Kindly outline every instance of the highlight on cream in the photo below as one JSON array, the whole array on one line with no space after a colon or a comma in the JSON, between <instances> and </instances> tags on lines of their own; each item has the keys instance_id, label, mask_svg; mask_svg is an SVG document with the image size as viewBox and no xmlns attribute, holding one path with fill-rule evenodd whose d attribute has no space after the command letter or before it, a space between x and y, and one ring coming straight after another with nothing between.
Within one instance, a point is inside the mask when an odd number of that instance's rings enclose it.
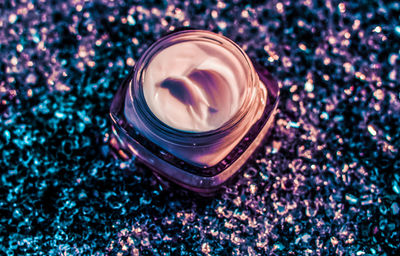
<instances>
[{"instance_id":1,"label":"highlight on cream","mask_svg":"<svg viewBox=\"0 0 400 256\"><path fill-rule=\"evenodd\" d=\"M236 114L243 101L243 93L246 85L245 68L234 54L222 47L213 43L199 41L201 42L185 42L172 45L160 52L152 58L144 74L143 90L146 101L153 114L164 123L176 129L197 132L205 132L219 128Z\"/></svg>"}]
</instances>

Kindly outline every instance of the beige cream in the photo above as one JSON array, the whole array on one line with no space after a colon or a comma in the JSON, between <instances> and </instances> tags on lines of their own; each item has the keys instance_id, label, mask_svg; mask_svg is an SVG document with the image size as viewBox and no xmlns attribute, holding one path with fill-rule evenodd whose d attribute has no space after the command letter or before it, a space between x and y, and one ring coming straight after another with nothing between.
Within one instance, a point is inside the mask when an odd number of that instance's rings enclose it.
<instances>
[{"instance_id":1,"label":"beige cream","mask_svg":"<svg viewBox=\"0 0 400 256\"><path fill-rule=\"evenodd\" d=\"M165 124L176 129L197 132L205 132L217 129L233 117L237 112L243 103L244 91L247 83L244 66L232 52L214 43L204 41L177 43L162 50L151 59L143 75L143 92L147 105L155 116Z\"/></svg>"}]
</instances>

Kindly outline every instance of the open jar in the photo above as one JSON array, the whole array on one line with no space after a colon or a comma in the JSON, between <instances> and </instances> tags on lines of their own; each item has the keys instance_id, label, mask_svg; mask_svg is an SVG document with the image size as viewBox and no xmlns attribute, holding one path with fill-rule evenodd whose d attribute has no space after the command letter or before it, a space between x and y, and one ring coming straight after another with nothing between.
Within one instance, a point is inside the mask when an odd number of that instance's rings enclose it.
<instances>
[{"instance_id":1,"label":"open jar","mask_svg":"<svg viewBox=\"0 0 400 256\"><path fill-rule=\"evenodd\" d=\"M236 173L252 154L267 133L271 125L278 102L279 88L276 82L266 70L259 67L255 68L245 52L230 39L208 31L196 30L182 30L168 35L158 40L147 49L120 87L112 103L110 113L112 123L113 133L119 143L113 146L126 153L135 155L141 161L152 169L156 175L204 195L211 194Z\"/></svg>"}]
</instances>

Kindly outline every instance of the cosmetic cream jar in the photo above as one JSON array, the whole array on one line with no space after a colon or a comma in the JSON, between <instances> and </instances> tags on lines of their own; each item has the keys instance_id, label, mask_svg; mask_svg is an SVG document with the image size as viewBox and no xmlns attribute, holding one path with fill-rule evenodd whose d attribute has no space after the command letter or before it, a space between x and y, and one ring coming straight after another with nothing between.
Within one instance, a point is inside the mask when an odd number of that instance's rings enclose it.
<instances>
[{"instance_id":1,"label":"cosmetic cream jar","mask_svg":"<svg viewBox=\"0 0 400 256\"><path fill-rule=\"evenodd\" d=\"M139 60L119 89L112 103L110 114L112 121L113 134L118 142L111 145L124 155L134 155L153 170L157 177L176 183L186 188L206 195L214 192L240 169L258 146L270 128L278 102L279 88L276 82L266 70L259 67L255 68L245 52L236 44L228 38L208 31L196 30L183 30L163 37L151 45Z\"/></svg>"}]
</instances>

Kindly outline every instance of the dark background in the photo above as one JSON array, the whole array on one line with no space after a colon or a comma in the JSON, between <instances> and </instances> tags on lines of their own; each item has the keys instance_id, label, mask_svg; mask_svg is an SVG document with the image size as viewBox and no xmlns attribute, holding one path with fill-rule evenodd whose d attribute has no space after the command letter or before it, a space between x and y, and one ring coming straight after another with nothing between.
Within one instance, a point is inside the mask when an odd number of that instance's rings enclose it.
<instances>
[{"instance_id":1,"label":"dark background","mask_svg":"<svg viewBox=\"0 0 400 256\"><path fill-rule=\"evenodd\" d=\"M255 254L274 255L393 255L400 249L400 172L399 148L400 124L399 74L400 70L400 4L396 1L252 1L251 5L244 2L188 1L15 1L1 0L0 5L0 166L1 173L0 200L0 250L7 255L134 255L138 253L145 255L251 255ZM110 127L108 112L113 95L124 78L149 44L167 32L184 25L220 32L234 40L277 78L281 87L281 101L271 137L223 194L204 200L182 191L162 189L147 169L111 157L108 146Z\"/></svg>"}]
</instances>

